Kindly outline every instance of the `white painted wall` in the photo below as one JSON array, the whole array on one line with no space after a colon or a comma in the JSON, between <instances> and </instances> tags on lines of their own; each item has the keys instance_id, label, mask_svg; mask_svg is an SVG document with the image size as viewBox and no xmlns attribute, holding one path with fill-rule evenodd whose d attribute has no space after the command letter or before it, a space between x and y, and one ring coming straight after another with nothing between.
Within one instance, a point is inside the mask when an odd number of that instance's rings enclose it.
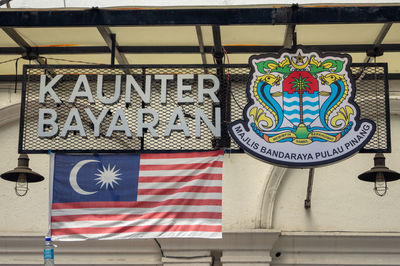
<instances>
[{"instance_id":1,"label":"white painted wall","mask_svg":"<svg viewBox=\"0 0 400 266\"><path fill-rule=\"evenodd\" d=\"M0 179L0 208L2 216L0 220L0 235L21 235L40 234L44 236L47 231L48 217L48 179L46 178L44 182L30 184L28 194L23 197L19 197L15 194L14 187L15 183ZM0 165L0 172L2 173L11 170L17 166L17 156L18 139L19 121L15 121L0 128L0 133L1 147L0 152L1 156ZM49 155L31 155L30 167L36 172L48 178L49 169L48 166L49 159Z\"/></svg>"},{"instance_id":2,"label":"white painted wall","mask_svg":"<svg viewBox=\"0 0 400 266\"><path fill-rule=\"evenodd\" d=\"M387 195L379 198L373 191L373 183L360 181L357 177L361 173L370 169L373 165L373 154L357 154L351 158L333 165L316 169L313 188L311 209L305 210L304 206L308 177L308 170L292 169L287 171L279 189L275 207L275 214L273 222L273 228L278 228L284 231L358 231L381 232L400 232L400 226L398 220L400 209L396 206L400 199L400 181L388 183L389 189ZM390 169L400 172L400 142L397 135L400 130L400 116L395 115L391 117L392 140L392 153L386 155L386 164Z\"/></svg>"},{"instance_id":3,"label":"white painted wall","mask_svg":"<svg viewBox=\"0 0 400 266\"><path fill-rule=\"evenodd\" d=\"M230 231L248 229L252 229L257 227L257 220L260 210L260 202L262 197L263 189L273 166L262 162L246 154L225 154L223 177L223 221L223 231Z\"/></svg>"},{"instance_id":4,"label":"white painted wall","mask_svg":"<svg viewBox=\"0 0 400 266\"><path fill-rule=\"evenodd\" d=\"M0 109L13 104L18 103L21 101L21 96L20 83L17 88L17 93L15 93L15 89L14 84L8 83L0 83Z\"/></svg>"}]
</instances>

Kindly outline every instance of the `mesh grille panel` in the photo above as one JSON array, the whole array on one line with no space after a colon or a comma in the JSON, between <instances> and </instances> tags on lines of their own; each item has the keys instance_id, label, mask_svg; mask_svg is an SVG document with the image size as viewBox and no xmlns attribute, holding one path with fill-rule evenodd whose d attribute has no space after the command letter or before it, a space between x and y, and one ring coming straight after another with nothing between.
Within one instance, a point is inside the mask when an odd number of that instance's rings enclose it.
<instances>
[{"instance_id":1,"label":"mesh grille panel","mask_svg":"<svg viewBox=\"0 0 400 266\"><path fill-rule=\"evenodd\" d=\"M352 69L353 76L356 83L356 92L355 101L359 106L361 113L360 118L367 118L375 122L376 126L376 131L370 141L366 144L361 152L391 152L390 141L390 119L388 93L387 66L384 64L354 64L351 69Z\"/></svg>"},{"instance_id":2,"label":"mesh grille panel","mask_svg":"<svg viewBox=\"0 0 400 266\"><path fill-rule=\"evenodd\" d=\"M228 136L227 127L231 121L242 119L243 109L247 103L246 86L250 70L247 65L225 65L224 68L215 65L203 66L176 65L176 66L135 66L113 67L91 66L30 66L25 68L24 92L25 102L21 115L23 127L20 133L20 152L37 153L52 151L85 152L117 152L140 151L179 151L210 150L222 147L229 148L233 151L240 151L239 146ZM353 64L352 71L357 87L356 101L361 109L361 118L367 118L373 120L377 126L376 133L368 144L364 148L363 152L390 152L390 129L388 107L387 68L385 64ZM86 136L82 138L78 131L70 132L65 139L59 134L52 138L38 138L38 113L40 108L47 108L56 110L60 134L71 109L76 107L81 117ZM210 97L204 97L204 103L198 103L198 74L215 74L222 84L217 95L220 103L214 103ZM158 138L154 138L150 133L145 131L143 138L136 137L138 112L139 108L146 108L154 110L159 115L159 122L156 128ZM201 134L200 138L195 137L195 109L200 108L215 125L215 107L221 107L221 138L216 139L209 128L202 122L200 128ZM52 76L47 82L56 74L64 76L53 88L59 98L63 100L62 104L57 105L51 97L47 96L45 104L39 104L40 75L47 74ZM149 104L144 103L136 91L132 88L130 104L126 104L125 74L131 74L143 90L146 86L145 75L151 75L151 100ZM124 132L114 131L111 138L105 136L109 125L117 109L123 110L132 134L132 138L127 138ZM85 97L79 97L72 103L67 102L78 78L80 74L85 74L95 103L89 103ZM176 108L181 108L190 136L185 136L182 131L173 131L169 137L164 137L171 115ZM106 98L112 98L114 94L116 75L122 75L120 100L113 104L105 104L99 101L97 94L97 75L103 75L103 83L102 96ZM192 79L185 79L183 85L191 86L191 90L185 91L183 96L192 99L193 103L178 104L177 85L176 74L186 74L193 75ZM97 118L105 107L110 109L100 126L100 137L94 137L93 132L94 127L87 113L87 107ZM166 103L161 103L162 94L161 85L161 80L155 79L155 75L173 75L173 79L167 81ZM213 82L206 80L203 88L212 88ZM152 116L145 115L144 120L147 124L153 120Z\"/></svg>"},{"instance_id":3,"label":"mesh grille panel","mask_svg":"<svg viewBox=\"0 0 400 266\"><path fill-rule=\"evenodd\" d=\"M200 108L213 123L213 110L218 104L213 102L210 97L204 97L204 103L197 103L198 81L197 74L216 73L215 68L209 67L206 72L203 67L145 67L124 69L120 68L85 67L69 67L51 68L49 65L46 69L48 75L53 74L46 82L47 85L55 74L64 76L52 89L63 102L58 105L48 94L44 105L39 102L40 75L45 74L44 68L30 67L26 68L25 103L23 117L24 125L20 142L21 151L33 152L58 151L114 152L137 151L195 150L212 150L214 146L214 136L203 121L200 126L201 138L195 138L195 108ZM86 137L82 138L78 131L70 132L64 139L59 134L52 138L38 138L38 115L40 107L56 110L60 134L67 120L71 108L77 108L81 117ZM159 115L159 122L156 128L158 138L154 138L150 133L145 131L143 138L136 137L138 114L140 108L152 109ZM126 83L124 75L130 73L144 91L146 75L151 75L151 98L150 103L144 103L135 89L131 89L130 103L125 103L126 95L125 87ZM190 137L185 136L181 131L173 131L169 137L164 137L167 126L175 108L182 108L184 119L190 132ZM76 97L72 104L68 101L78 78L81 74L85 74L95 103L90 103L86 97ZM111 137L106 136L110 124L117 109L122 109L132 134L131 138L126 137L124 131L114 131ZM103 104L97 95L97 75L103 75L102 97L111 99L115 93L116 75L122 75L120 100L113 104ZM191 86L193 90L188 90L183 93L183 97L193 99L194 103L186 104L178 104L177 97L177 74L193 74L193 79L188 78L183 81L184 86ZM85 109L90 109L94 117L98 117L104 108L110 109L100 126L100 137L94 137L94 127ZM175 79L167 81L166 103L161 103L161 79L155 79L155 75L171 75ZM154 119L151 115L144 115L144 122L149 123ZM203 83L205 89L213 87L213 83L207 80ZM83 86L78 91L84 91ZM179 120L174 122L181 124Z\"/></svg>"}]
</instances>

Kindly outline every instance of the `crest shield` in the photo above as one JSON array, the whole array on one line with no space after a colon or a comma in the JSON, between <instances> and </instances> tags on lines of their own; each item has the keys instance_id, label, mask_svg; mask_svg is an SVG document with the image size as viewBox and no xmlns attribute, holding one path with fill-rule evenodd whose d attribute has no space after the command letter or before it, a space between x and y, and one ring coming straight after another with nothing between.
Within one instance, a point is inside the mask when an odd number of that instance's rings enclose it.
<instances>
[{"instance_id":1,"label":"crest shield","mask_svg":"<svg viewBox=\"0 0 400 266\"><path fill-rule=\"evenodd\" d=\"M354 100L355 88L350 69L351 57L347 55L337 54L321 54L315 51L307 51L301 47L294 51L285 50L278 55L260 55L250 57L249 62L251 69L247 90L248 103L243 111L244 120L239 120L230 124L229 129L231 135L242 148L251 154L265 161L284 166L295 167L313 167L330 163L347 157L361 149L373 135L375 130L375 125L372 121L359 119L360 111Z\"/></svg>"},{"instance_id":2,"label":"crest shield","mask_svg":"<svg viewBox=\"0 0 400 266\"><path fill-rule=\"evenodd\" d=\"M308 71L293 71L287 78L283 80L282 88L283 92L283 106L285 118L289 120L292 124L297 126L301 124L310 125L319 115L319 94L318 82Z\"/></svg>"}]
</instances>

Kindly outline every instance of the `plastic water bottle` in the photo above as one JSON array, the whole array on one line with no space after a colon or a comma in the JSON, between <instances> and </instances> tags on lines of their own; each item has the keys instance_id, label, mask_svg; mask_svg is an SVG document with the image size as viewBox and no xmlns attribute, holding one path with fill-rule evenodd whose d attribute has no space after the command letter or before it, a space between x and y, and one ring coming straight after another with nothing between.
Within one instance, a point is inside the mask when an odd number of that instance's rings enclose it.
<instances>
[{"instance_id":1,"label":"plastic water bottle","mask_svg":"<svg viewBox=\"0 0 400 266\"><path fill-rule=\"evenodd\" d=\"M46 237L45 239L44 250L44 266L54 266L54 246L51 241L51 239L50 237Z\"/></svg>"}]
</instances>

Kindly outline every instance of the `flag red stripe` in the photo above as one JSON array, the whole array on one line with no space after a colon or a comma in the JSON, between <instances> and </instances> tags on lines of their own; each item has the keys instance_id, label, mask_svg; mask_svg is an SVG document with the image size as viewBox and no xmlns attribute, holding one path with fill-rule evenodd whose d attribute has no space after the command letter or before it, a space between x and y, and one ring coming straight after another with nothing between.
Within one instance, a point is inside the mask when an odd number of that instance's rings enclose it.
<instances>
[{"instance_id":1,"label":"flag red stripe","mask_svg":"<svg viewBox=\"0 0 400 266\"><path fill-rule=\"evenodd\" d=\"M138 195L170 195L183 192L204 193L221 193L223 189L219 186L220 187L213 187L193 186L187 186L182 188L174 189L138 189Z\"/></svg>"},{"instance_id":2,"label":"flag red stripe","mask_svg":"<svg viewBox=\"0 0 400 266\"><path fill-rule=\"evenodd\" d=\"M157 154L159 153L153 153L141 154L140 157L142 159L160 159L181 158L186 158L207 157L214 157L225 154L223 150L216 150L218 151L198 152L192 152L172 153L163 153Z\"/></svg>"},{"instance_id":3,"label":"flag red stripe","mask_svg":"<svg viewBox=\"0 0 400 266\"><path fill-rule=\"evenodd\" d=\"M217 225L218 226L206 225L152 225L150 226L137 226L115 227L94 227L76 228L54 229L51 230L51 235L55 236L62 235L68 235L83 234L81 235L90 234L116 234L120 233L141 232L175 232L179 231L183 232L188 231L197 232L195 231L204 232L221 232L223 226Z\"/></svg>"},{"instance_id":4,"label":"flag red stripe","mask_svg":"<svg viewBox=\"0 0 400 266\"><path fill-rule=\"evenodd\" d=\"M150 212L143 215L138 215L128 214L124 215L122 214L118 215L112 214L103 214L81 215L75 215L53 216L51 219L52 222L61 222L84 221L116 221L114 220L123 221L131 221L139 219L154 219L159 218L166 219L170 218L179 219L193 219L197 218L212 219L221 219L223 215L219 212Z\"/></svg>"},{"instance_id":5,"label":"flag red stripe","mask_svg":"<svg viewBox=\"0 0 400 266\"><path fill-rule=\"evenodd\" d=\"M147 165L140 165L139 171L149 171L154 170L152 171L159 170L177 170L194 169L192 170L201 169L206 169L210 167L217 167L221 168L223 166L223 162L221 161L214 161L210 163L199 163L175 164Z\"/></svg>"},{"instance_id":6,"label":"flag red stripe","mask_svg":"<svg viewBox=\"0 0 400 266\"><path fill-rule=\"evenodd\" d=\"M171 199L166 201L155 202L148 201L136 202L125 201L117 202L82 202L60 203L52 203L52 209L67 209L90 208L154 208L160 206L164 206L175 205L180 206L184 205L203 206L208 205L213 206L213 205L217 206L221 206L223 200L215 199Z\"/></svg>"},{"instance_id":7,"label":"flag red stripe","mask_svg":"<svg viewBox=\"0 0 400 266\"><path fill-rule=\"evenodd\" d=\"M210 174L204 173L199 175L191 176L145 176L147 177L141 176L139 178L139 182L142 183L164 182L188 182L194 180L222 180L222 174Z\"/></svg>"}]
</instances>

